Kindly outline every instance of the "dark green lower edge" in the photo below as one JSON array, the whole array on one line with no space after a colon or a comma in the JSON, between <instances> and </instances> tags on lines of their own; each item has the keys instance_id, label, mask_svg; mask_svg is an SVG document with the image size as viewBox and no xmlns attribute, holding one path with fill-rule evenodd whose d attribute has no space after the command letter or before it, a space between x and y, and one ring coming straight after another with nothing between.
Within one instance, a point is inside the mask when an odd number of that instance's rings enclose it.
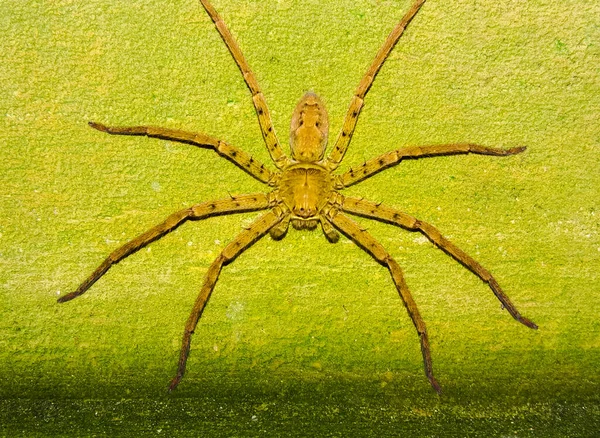
<instances>
[{"instance_id":1,"label":"dark green lower edge","mask_svg":"<svg viewBox=\"0 0 600 438\"><path fill-rule=\"evenodd\" d=\"M123 386L112 382L71 382L73 386L62 386L53 389L49 387L35 393L48 395L39 399L27 390L22 391L28 398L20 398L14 393L0 400L0 436L182 436L237 437L270 436L356 437L365 436L391 437L400 436L431 437L597 437L600 430L600 399L597 382L581 386L584 382L572 382L548 381L546 385L522 386L515 381L473 382L467 386L463 380L460 387L446 382L443 396L437 396L424 380L409 375L384 384L381 379L369 380L359 377L301 376L284 379L275 375L241 376L237 375L215 376L211 379L186 379L178 390L170 394L163 388L155 388L156 380ZM78 397L76 393L83 388L86 395L95 394L95 398Z\"/></svg>"}]
</instances>

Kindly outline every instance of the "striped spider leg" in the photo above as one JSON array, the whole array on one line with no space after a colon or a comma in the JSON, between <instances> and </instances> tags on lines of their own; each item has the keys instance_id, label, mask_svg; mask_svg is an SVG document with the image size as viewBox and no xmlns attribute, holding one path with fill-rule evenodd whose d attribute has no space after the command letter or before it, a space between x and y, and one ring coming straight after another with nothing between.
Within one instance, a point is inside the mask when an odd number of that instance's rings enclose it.
<instances>
[{"instance_id":1,"label":"striped spider leg","mask_svg":"<svg viewBox=\"0 0 600 438\"><path fill-rule=\"evenodd\" d=\"M252 98L258 118L260 127L265 143L273 161L278 168L282 169L290 163L288 158L283 151L275 133L273 125L265 99L254 74L248 65L243 55L239 46L226 25L210 2L207 0L199 0L211 19L239 68L246 83L252 95Z\"/></svg>"},{"instance_id":2,"label":"striped spider leg","mask_svg":"<svg viewBox=\"0 0 600 438\"><path fill-rule=\"evenodd\" d=\"M416 15L426 0L416 0L408 11L390 33L376 55L376 57L358 85L346 114L342 128L334 145L326 161L325 166L331 171L335 170L341 162L348 148L362 108L364 104L364 99L383 64L411 21Z\"/></svg>"},{"instance_id":3,"label":"striped spider leg","mask_svg":"<svg viewBox=\"0 0 600 438\"><path fill-rule=\"evenodd\" d=\"M395 225L411 231L419 231L429 239L433 244L441 249L476 275L483 281L488 284L504 308L506 308L513 318L529 328L537 329L537 325L520 314L509 298L502 290L497 282L488 270L487 270L471 257L443 236L436 228L405 213L383 205L357 198L344 197L340 208L348 213Z\"/></svg>"},{"instance_id":4,"label":"striped spider leg","mask_svg":"<svg viewBox=\"0 0 600 438\"><path fill-rule=\"evenodd\" d=\"M215 285L222 267L230 262L260 238L285 217L285 208L276 206L279 202L277 191L267 194L262 193L247 195L232 196L227 199L205 202L177 212L171 215L162 223L154 227L112 252L96 270L74 291L59 298L58 303L67 302L83 294L113 266L123 259L174 230L188 220L200 220L215 216L271 209L235 238L221 253L210 267L206 275L204 284L197 298L185 327L176 375L169 386L169 390L174 390L183 376L190 349L191 338L198 321ZM262 164L240 149L206 135L171 129L148 126L120 127L111 127L90 121L90 126L100 131L115 135L145 136L189 144L213 150L239 167L264 184L273 185L277 175L269 170Z\"/></svg>"},{"instance_id":5,"label":"striped spider leg","mask_svg":"<svg viewBox=\"0 0 600 438\"><path fill-rule=\"evenodd\" d=\"M441 388L434 376L429 343L426 327L415 302L405 282L401 268L398 264L377 240L374 239L367 231L363 229L355 222L335 208L333 208L327 213L327 218L331 224L373 257L377 261L388 268L392 277L394 283L412 321L419 335L426 376L437 393L441 393Z\"/></svg>"},{"instance_id":6,"label":"striped spider leg","mask_svg":"<svg viewBox=\"0 0 600 438\"><path fill-rule=\"evenodd\" d=\"M195 302L191 313L186 323L182 343L176 376L172 380L169 386L169 391L175 389L184 375L187 359L189 354L192 336L206 304L214 288L223 265L227 264L237 257L240 253L253 244L262 237L281 221L286 214L284 209L277 207L267 213L261 216L247 229L242 232L231 242L225 247L209 268L202 288Z\"/></svg>"},{"instance_id":7,"label":"striped spider leg","mask_svg":"<svg viewBox=\"0 0 600 438\"><path fill-rule=\"evenodd\" d=\"M426 376L435 390L441 394L441 388L433 374L433 368L426 326L404 280L399 266L375 239L339 211L395 225L411 231L418 231L427 237L430 241L487 283L503 306L515 320L532 329L538 329L536 324L521 315L490 272L457 246L444 237L436 228L405 213L367 200L338 195L332 199L336 206L329 211L327 219L344 234L389 269L394 282L419 335ZM417 147L407 147L386 153L340 175L335 176L335 189L340 190L363 181L383 170L399 163L404 159L473 153L482 155L505 156L516 154L525 151L524 146L507 149L494 148L471 144L449 144Z\"/></svg>"},{"instance_id":8,"label":"striped spider leg","mask_svg":"<svg viewBox=\"0 0 600 438\"><path fill-rule=\"evenodd\" d=\"M95 271L74 291L59 298L58 302L63 303L71 300L83 294L114 265L151 243L161 238L165 235L173 231L188 220L200 220L215 216L229 214L264 210L270 208L274 202L274 194L260 194L242 195L220 200L205 202L177 212L169 216L165 221L150 229L113 251ZM254 227L254 223L250 228Z\"/></svg>"}]
</instances>

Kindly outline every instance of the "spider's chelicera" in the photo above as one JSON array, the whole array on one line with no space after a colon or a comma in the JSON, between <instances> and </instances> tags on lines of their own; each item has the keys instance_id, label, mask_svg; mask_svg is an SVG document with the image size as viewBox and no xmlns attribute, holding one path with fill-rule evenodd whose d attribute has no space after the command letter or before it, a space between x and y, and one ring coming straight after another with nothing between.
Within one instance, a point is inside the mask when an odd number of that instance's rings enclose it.
<instances>
[{"instance_id":1,"label":"spider's chelicera","mask_svg":"<svg viewBox=\"0 0 600 438\"><path fill-rule=\"evenodd\" d=\"M341 232L388 269L419 336L426 375L435 390L441 392L440 386L434 376L427 330L404 279L401 268L382 245L350 218L347 214L365 217L422 233L434 244L470 270L490 287L505 309L518 321L530 328L538 328L534 323L520 314L491 274L475 260L441 235L436 228L401 211L359 198L343 196L340 191L406 159L470 153L497 156L508 156L524 151L525 147L502 149L467 143L404 147L384 154L342 174L334 174L347 150L366 95L383 63L396 43L426 0L417 0L389 35L360 83L353 97L341 130L329 154L325 157L329 126L327 113L321 99L315 93L307 93L301 98L292 115L290 134L291 157L284 153L275 133L264 96L238 45L223 21L208 0L200 0L235 60L251 93L265 144L278 171L273 172L240 149L207 135L150 126L112 127L90 122L91 127L110 134L147 136L185 143L213 150L271 188L268 193L247 194L199 204L172 214L163 222L114 251L75 291L61 297L58 302L66 302L86 292L111 266L145 246L172 231L187 220L198 220L217 215L266 210L263 214L226 246L209 268L202 287L185 327L177 372L168 389L173 390L183 377L193 332L212 292L222 268L268 232L275 239L283 238L291 224L294 228L312 230L320 226L329 242L336 243Z\"/></svg>"}]
</instances>

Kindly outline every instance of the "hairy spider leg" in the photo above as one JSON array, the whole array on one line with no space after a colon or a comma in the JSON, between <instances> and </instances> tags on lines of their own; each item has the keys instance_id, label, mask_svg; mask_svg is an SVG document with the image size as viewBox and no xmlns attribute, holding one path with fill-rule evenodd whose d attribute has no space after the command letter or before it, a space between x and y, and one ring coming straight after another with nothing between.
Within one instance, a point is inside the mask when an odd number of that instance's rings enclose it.
<instances>
[{"instance_id":1,"label":"hairy spider leg","mask_svg":"<svg viewBox=\"0 0 600 438\"><path fill-rule=\"evenodd\" d=\"M391 32L382 46L379 50L374 60L359 84L352 99L341 130L326 162L326 166L329 170L333 170L337 168L341 162L346 152L351 140L359 115L364 103L364 99L381 67L400 38L408 25L425 2L425 0L416 0L409 10Z\"/></svg>"},{"instance_id":2,"label":"hairy spider leg","mask_svg":"<svg viewBox=\"0 0 600 438\"><path fill-rule=\"evenodd\" d=\"M58 299L58 303L69 301L83 294L115 264L152 242L159 239L175 229L188 220L198 220L207 218L212 216L253 211L264 210L271 206L271 195L260 194L242 195L226 199L201 203L175 213L171 215L162 223L150 229L112 252L96 270L74 291L63 296Z\"/></svg>"},{"instance_id":3,"label":"hairy spider leg","mask_svg":"<svg viewBox=\"0 0 600 438\"><path fill-rule=\"evenodd\" d=\"M418 333L420 341L425 373L432 386L438 394L441 393L441 388L434 376L429 342L426 327L413 298L404 279L401 268L398 264L377 240L374 239L367 231L362 229L358 224L342 213L333 209L327 214L327 219L339 230L351 240L368 253L381 264L388 268L401 298L414 325Z\"/></svg>"},{"instance_id":4,"label":"hairy spider leg","mask_svg":"<svg viewBox=\"0 0 600 438\"><path fill-rule=\"evenodd\" d=\"M404 159L416 159L424 157L428 157L463 154L474 154L498 156L505 156L514 155L523 152L527 148L523 146L506 149L489 147L468 143L460 143L456 144L451 144L424 146L417 146L405 147L392 151L388 152L368 161L361 165L348 171L341 175L336 175L335 188L340 189L347 187L370 177L387 168L395 165L399 163Z\"/></svg>"},{"instance_id":5,"label":"hairy spider leg","mask_svg":"<svg viewBox=\"0 0 600 438\"><path fill-rule=\"evenodd\" d=\"M269 153L273 161L278 168L282 169L289 163L289 159L284 152L277 138L270 115L265 98L259 86L255 76L244 57L238 44L233 37L230 31L216 10L208 0L199 0L210 17L219 33L226 45L239 68L247 85L250 90L264 140Z\"/></svg>"},{"instance_id":6,"label":"hairy spider leg","mask_svg":"<svg viewBox=\"0 0 600 438\"><path fill-rule=\"evenodd\" d=\"M185 372L186 364L189 355L191 342L191 337L214 288L223 265L227 264L262 237L281 221L287 213L278 207L276 207L260 217L248 228L242 232L231 242L227 245L211 265L207 273L201 290L196 300L186 324L183 336L177 372L169 386L169 391L174 390L181 380Z\"/></svg>"},{"instance_id":7,"label":"hairy spider leg","mask_svg":"<svg viewBox=\"0 0 600 438\"><path fill-rule=\"evenodd\" d=\"M144 136L189 144L203 148L212 149L221 156L226 158L258 180L266 184L272 183L274 175L264 165L242 150L217 139L204 134L151 126L110 127L96 122L89 122L89 125L93 128L109 134L116 135Z\"/></svg>"},{"instance_id":8,"label":"hairy spider leg","mask_svg":"<svg viewBox=\"0 0 600 438\"><path fill-rule=\"evenodd\" d=\"M509 298L502 290L490 272L483 267L471 257L447 239L433 226L395 209L357 198L345 197L342 202L342 209L346 212L392 224L413 231L419 231L429 239L433 244L441 249L480 278L483 282L487 283L503 306L515 320L532 329L539 328L535 323L521 315Z\"/></svg>"}]
</instances>

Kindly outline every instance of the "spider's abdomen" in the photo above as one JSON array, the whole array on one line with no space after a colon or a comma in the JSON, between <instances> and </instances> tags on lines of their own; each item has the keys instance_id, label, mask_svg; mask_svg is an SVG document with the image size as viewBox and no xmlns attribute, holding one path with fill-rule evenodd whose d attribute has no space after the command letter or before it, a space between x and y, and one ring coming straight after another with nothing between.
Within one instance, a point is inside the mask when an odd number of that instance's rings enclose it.
<instances>
[{"instance_id":1,"label":"spider's abdomen","mask_svg":"<svg viewBox=\"0 0 600 438\"><path fill-rule=\"evenodd\" d=\"M293 159L298 162L313 163L320 161L323 157L327 144L329 125L327 112L321 99L316 94L309 92L302 97L296 107L292 115L290 131L290 145Z\"/></svg>"},{"instance_id":2,"label":"spider's abdomen","mask_svg":"<svg viewBox=\"0 0 600 438\"><path fill-rule=\"evenodd\" d=\"M329 172L326 169L319 165L307 163L299 163L288 168L282 173L280 181L280 195L283 201L290 210L292 214L292 219L309 220L316 217L326 204L329 198L333 188L333 182Z\"/></svg>"}]
</instances>

